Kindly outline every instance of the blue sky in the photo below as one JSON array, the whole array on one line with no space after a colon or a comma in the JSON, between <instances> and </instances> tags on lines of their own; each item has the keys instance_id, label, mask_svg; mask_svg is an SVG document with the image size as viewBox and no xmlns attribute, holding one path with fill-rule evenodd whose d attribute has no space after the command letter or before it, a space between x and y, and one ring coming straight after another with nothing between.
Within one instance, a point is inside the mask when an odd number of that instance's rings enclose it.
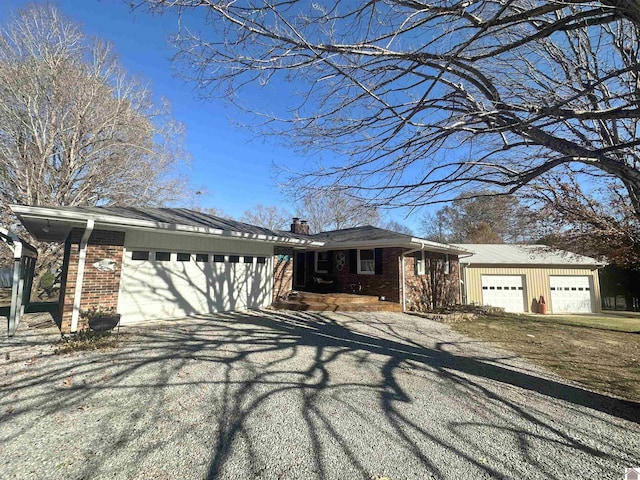
<instances>
[{"instance_id":1,"label":"blue sky","mask_svg":"<svg viewBox=\"0 0 640 480\"><path fill-rule=\"evenodd\" d=\"M272 166L274 162L289 166L302 165L305 161L292 151L277 145L270 139L256 139L255 135L232 124L231 119L238 113L220 100L200 100L193 86L175 77L170 59L173 52L168 43L169 36L176 31L176 19L173 15L151 16L141 10L131 12L127 3L120 0L60 0L49 2L55 5L67 16L80 24L86 34L104 39L112 43L120 57L122 63L129 73L143 76L150 84L155 96L168 98L173 107L173 117L186 126L186 147L192 156L191 170L187 173L196 188L204 187L208 194L198 199L202 207L217 207L230 216L239 217L246 210L259 203L266 205L280 205L292 209L275 184ZM0 23L4 23L11 11L32 3L25 0L1 0L0 5ZM401 213L384 213L385 220L392 218L419 232L419 220L416 214L406 220ZM255 92L276 99L279 93L274 91L264 92Z\"/></svg>"}]
</instances>

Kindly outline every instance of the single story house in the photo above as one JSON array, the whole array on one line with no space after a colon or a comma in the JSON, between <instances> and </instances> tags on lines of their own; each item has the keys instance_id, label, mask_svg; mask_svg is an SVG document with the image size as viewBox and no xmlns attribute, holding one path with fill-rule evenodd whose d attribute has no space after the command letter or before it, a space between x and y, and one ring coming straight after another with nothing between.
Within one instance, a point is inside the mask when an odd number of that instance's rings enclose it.
<instances>
[{"instance_id":1,"label":"single story house","mask_svg":"<svg viewBox=\"0 0 640 480\"><path fill-rule=\"evenodd\" d=\"M12 210L34 238L40 241L65 243L59 317L62 332L73 332L84 327L81 311L94 307L115 309L121 316L121 324L182 317L191 315L268 307L276 298L289 294L294 289L311 289L330 286L333 291L359 293L384 297L386 301L399 303L406 309L421 309L460 301L458 257L468 253L462 248L438 243L373 227L365 227L310 234L307 223L294 218L290 231L275 231L186 209L111 207L41 207L13 205Z\"/></svg>"},{"instance_id":2,"label":"single story house","mask_svg":"<svg viewBox=\"0 0 640 480\"><path fill-rule=\"evenodd\" d=\"M457 247L473 252L472 256L461 258L462 303L471 303L501 307L510 312L526 312L537 313L539 301L543 298L547 307L547 313L588 313L601 311L601 302L598 269L604 266L604 263L592 258L560 250L538 245L484 244L456 244Z\"/></svg>"}]
</instances>

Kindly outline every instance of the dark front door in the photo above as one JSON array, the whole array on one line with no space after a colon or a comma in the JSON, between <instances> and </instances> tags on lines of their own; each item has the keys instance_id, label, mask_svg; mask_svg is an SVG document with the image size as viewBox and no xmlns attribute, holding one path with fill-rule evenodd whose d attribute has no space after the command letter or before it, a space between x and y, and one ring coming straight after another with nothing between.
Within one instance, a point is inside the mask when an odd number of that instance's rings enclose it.
<instances>
[{"instance_id":1,"label":"dark front door","mask_svg":"<svg viewBox=\"0 0 640 480\"><path fill-rule=\"evenodd\" d=\"M306 256L305 252L296 252L294 260L294 287L305 287L306 267Z\"/></svg>"}]
</instances>

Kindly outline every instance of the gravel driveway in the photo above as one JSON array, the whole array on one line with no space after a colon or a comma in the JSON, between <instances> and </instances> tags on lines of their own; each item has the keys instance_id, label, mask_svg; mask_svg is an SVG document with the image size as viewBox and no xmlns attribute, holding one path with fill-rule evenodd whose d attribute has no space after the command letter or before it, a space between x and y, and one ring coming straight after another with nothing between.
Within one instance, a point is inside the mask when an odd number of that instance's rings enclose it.
<instances>
[{"instance_id":1,"label":"gravel driveway","mask_svg":"<svg viewBox=\"0 0 640 480\"><path fill-rule=\"evenodd\" d=\"M151 479L203 478L238 479L427 479L496 478L531 479L624 478L624 467L640 467L640 407L573 387L503 351L461 336L444 325L420 318L396 313L325 314L266 312L223 314L121 330L122 347L113 350L53 355L51 331L21 328L14 340L0 343L0 478L78 479L83 478Z\"/></svg>"}]
</instances>

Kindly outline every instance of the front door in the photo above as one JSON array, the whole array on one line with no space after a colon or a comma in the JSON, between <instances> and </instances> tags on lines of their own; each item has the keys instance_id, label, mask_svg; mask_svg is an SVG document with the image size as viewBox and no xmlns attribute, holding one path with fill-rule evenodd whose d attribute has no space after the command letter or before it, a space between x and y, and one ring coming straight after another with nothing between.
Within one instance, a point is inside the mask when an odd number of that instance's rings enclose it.
<instances>
[{"instance_id":1,"label":"front door","mask_svg":"<svg viewBox=\"0 0 640 480\"><path fill-rule=\"evenodd\" d=\"M294 287L299 287L297 288L305 287L306 267L306 252L296 252L294 260Z\"/></svg>"}]
</instances>

